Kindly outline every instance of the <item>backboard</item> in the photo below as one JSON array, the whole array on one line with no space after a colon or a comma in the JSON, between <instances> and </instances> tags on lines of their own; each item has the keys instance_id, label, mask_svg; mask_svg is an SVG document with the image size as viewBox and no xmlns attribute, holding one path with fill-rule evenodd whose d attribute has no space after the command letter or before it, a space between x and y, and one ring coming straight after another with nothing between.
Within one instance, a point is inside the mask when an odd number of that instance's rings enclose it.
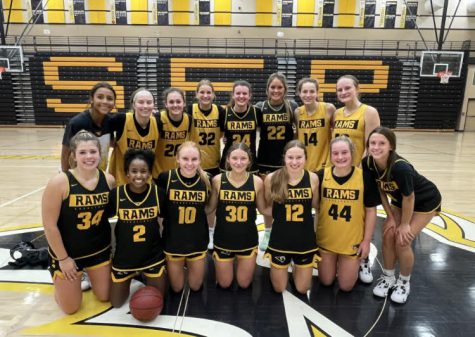
<instances>
[{"instance_id":1,"label":"backboard","mask_svg":"<svg viewBox=\"0 0 475 337\"><path fill-rule=\"evenodd\" d=\"M23 72L23 54L21 46L6 46L2 45L0 48L0 67L4 67L7 72Z\"/></svg>"},{"instance_id":2,"label":"backboard","mask_svg":"<svg viewBox=\"0 0 475 337\"><path fill-rule=\"evenodd\" d=\"M450 77L460 77L463 63L464 54L463 52L447 51L423 51L421 56L420 69L420 77L437 77L440 72L451 73Z\"/></svg>"}]
</instances>

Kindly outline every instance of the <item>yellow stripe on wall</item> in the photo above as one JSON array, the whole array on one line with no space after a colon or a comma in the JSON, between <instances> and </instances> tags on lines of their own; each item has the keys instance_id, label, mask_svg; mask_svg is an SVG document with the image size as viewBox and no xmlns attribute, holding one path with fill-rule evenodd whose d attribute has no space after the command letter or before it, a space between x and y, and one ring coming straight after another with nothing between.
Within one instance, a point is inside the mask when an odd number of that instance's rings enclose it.
<instances>
[{"instance_id":1,"label":"yellow stripe on wall","mask_svg":"<svg viewBox=\"0 0 475 337\"><path fill-rule=\"evenodd\" d=\"M23 9L27 9L23 7L24 3L22 0L14 0L12 4L12 9L10 17L10 22L13 23L24 23L28 20L25 17ZM4 22L7 23L10 7L10 0L3 0L3 8ZM0 15L2 14L1 12Z\"/></svg>"},{"instance_id":2,"label":"yellow stripe on wall","mask_svg":"<svg viewBox=\"0 0 475 337\"><path fill-rule=\"evenodd\" d=\"M131 24L148 24L148 1L146 0L134 0L130 2L131 6Z\"/></svg>"},{"instance_id":3,"label":"yellow stripe on wall","mask_svg":"<svg viewBox=\"0 0 475 337\"><path fill-rule=\"evenodd\" d=\"M232 0L215 0L214 3L214 25L218 26L221 25L231 25L231 16L232 4Z\"/></svg>"},{"instance_id":4,"label":"yellow stripe on wall","mask_svg":"<svg viewBox=\"0 0 475 337\"><path fill-rule=\"evenodd\" d=\"M193 0L173 0L172 2L173 20L173 24L176 25L190 25L191 16L190 9L190 1L195 1Z\"/></svg>"},{"instance_id":5,"label":"yellow stripe on wall","mask_svg":"<svg viewBox=\"0 0 475 337\"><path fill-rule=\"evenodd\" d=\"M50 0L47 5L46 11L47 13L47 23L65 23L64 1L62 0Z\"/></svg>"},{"instance_id":6,"label":"yellow stripe on wall","mask_svg":"<svg viewBox=\"0 0 475 337\"><path fill-rule=\"evenodd\" d=\"M354 27L355 25L355 18L356 14L357 0L348 0L346 1L338 1L338 7L337 14L338 12L336 28L337 27Z\"/></svg>"},{"instance_id":7,"label":"yellow stripe on wall","mask_svg":"<svg viewBox=\"0 0 475 337\"><path fill-rule=\"evenodd\" d=\"M272 14L273 7L273 1L265 0L256 0L256 26L272 26L273 20L272 21L273 13Z\"/></svg>"},{"instance_id":8,"label":"yellow stripe on wall","mask_svg":"<svg viewBox=\"0 0 475 337\"><path fill-rule=\"evenodd\" d=\"M88 7L89 13L88 11L89 18L88 22L92 24L103 24L107 23L106 20L106 10L110 9L106 7L106 0L95 0L93 1L88 1Z\"/></svg>"},{"instance_id":9,"label":"yellow stripe on wall","mask_svg":"<svg viewBox=\"0 0 475 337\"><path fill-rule=\"evenodd\" d=\"M297 5L297 26L304 27L312 27L314 24L314 22L315 0L298 0ZM303 14L303 13L307 13L308 14Z\"/></svg>"}]
</instances>

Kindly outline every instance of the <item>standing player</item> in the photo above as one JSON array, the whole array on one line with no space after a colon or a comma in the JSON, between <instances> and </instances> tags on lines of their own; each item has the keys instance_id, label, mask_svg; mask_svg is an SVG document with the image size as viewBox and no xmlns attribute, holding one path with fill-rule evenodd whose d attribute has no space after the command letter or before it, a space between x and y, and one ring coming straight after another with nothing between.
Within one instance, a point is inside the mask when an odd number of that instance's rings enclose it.
<instances>
[{"instance_id":1,"label":"standing player","mask_svg":"<svg viewBox=\"0 0 475 337\"><path fill-rule=\"evenodd\" d=\"M410 279L414 264L414 253L411 245L413 240L441 209L441 196L436 186L430 181L418 173L410 163L396 153L396 137L393 131L384 127L377 127L369 136L367 147L369 156L363 159L363 170L370 171L379 186L383 206L387 216L383 226L383 273L373 291L376 296L387 297L388 291L392 288L391 300L398 303L406 303L410 290ZM396 262L399 263L400 273L396 282L395 271ZM391 205L388 201L388 195L391 200Z\"/></svg>"},{"instance_id":2,"label":"standing player","mask_svg":"<svg viewBox=\"0 0 475 337\"><path fill-rule=\"evenodd\" d=\"M164 190L166 194L164 212L164 235L167 269L171 287L175 292L179 292L183 289L185 282L185 265L188 271L188 283L191 290L197 291L202 287L205 271L205 265L208 241L208 228L205 210L210 190L210 184L206 174L200 167L200 151L195 143L187 141L178 147L176 160L179 168L160 173L158 180L158 186Z\"/></svg>"},{"instance_id":3,"label":"standing player","mask_svg":"<svg viewBox=\"0 0 475 337\"><path fill-rule=\"evenodd\" d=\"M215 234L215 244L213 256L215 261L216 279L221 288L228 288L232 283L234 276L234 261L237 260L236 277L238 285L242 288L247 288L252 282L256 263L258 235L256 225L256 206L261 213L267 212L271 216L270 209L265 209L263 181L257 176L249 173L249 169L252 165L250 149L245 143L234 143L230 148L226 157L226 165L228 171L213 177L213 188L209 204L209 208L213 210L217 208L217 222Z\"/></svg>"},{"instance_id":4,"label":"standing player","mask_svg":"<svg viewBox=\"0 0 475 337\"><path fill-rule=\"evenodd\" d=\"M282 157L283 149L290 140L294 139L293 122L293 111L298 107L294 101L290 102L285 98L287 93L288 87L286 77L281 73L277 72L270 75L267 81L266 91L267 95L267 101L259 102L255 106L262 112L257 115L260 128L260 137L257 160L257 165L261 176L264 180L266 175L282 167ZM268 216L264 216L265 226L265 231L259 247L264 252L267 248L271 231L272 217Z\"/></svg>"},{"instance_id":5,"label":"standing player","mask_svg":"<svg viewBox=\"0 0 475 337\"><path fill-rule=\"evenodd\" d=\"M149 183L151 177L154 160L154 153L148 150L130 149L125 152L124 160L128 183L112 190L109 202L109 216L117 215L118 219L115 228L115 235L116 241L115 252L112 262L112 272L111 303L116 308L122 306L129 296L131 279L138 274L143 274L146 284L156 287L164 295L165 287L165 258L163 250L158 219L160 212L160 205L157 185Z\"/></svg>"},{"instance_id":6,"label":"standing player","mask_svg":"<svg viewBox=\"0 0 475 337\"><path fill-rule=\"evenodd\" d=\"M186 104L184 91L178 88L170 87L163 92L163 101L166 109L159 112L157 117L159 130L160 135L155 155L155 163L157 175L154 173L153 177L156 178L158 174L172 169L176 167L176 157L179 146L189 139L189 135L192 123L192 117L184 112Z\"/></svg>"},{"instance_id":7,"label":"standing player","mask_svg":"<svg viewBox=\"0 0 475 337\"><path fill-rule=\"evenodd\" d=\"M117 140L111 158L111 162L109 168L109 172L117 179L117 185L121 185L127 183L127 177L124 168L124 155L127 150L131 148L138 149L147 149L153 152L157 146L158 136L158 131L157 122L155 118L152 114L154 110L155 102L154 98L151 92L143 88L135 90L131 97L131 110L134 112L129 112L125 114L118 114L114 116L111 123L113 129L116 133Z\"/></svg>"},{"instance_id":8,"label":"standing player","mask_svg":"<svg viewBox=\"0 0 475 337\"><path fill-rule=\"evenodd\" d=\"M198 83L196 91L196 97L198 102L191 105L188 112L192 117L193 121L191 129L190 140L198 144L202 153L202 160L201 167L213 177L219 173L220 154L221 122L224 118L225 109L218 105L213 103L215 97L213 85L209 80L203 79Z\"/></svg>"},{"instance_id":9,"label":"standing player","mask_svg":"<svg viewBox=\"0 0 475 337\"><path fill-rule=\"evenodd\" d=\"M108 162L109 147L111 140L111 132L109 123L110 119L110 113L115 106L116 94L112 86L106 82L100 82L93 86L89 94L90 102L90 108L87 110L73 117L69 122L65 130L62 143L61 162L62 171L65 172L70 168L69 159L71 152L69 142L72 137L81 130L89 131L98 137L101 144L102 153L101 158L100 169L106 170Z\"/></svg>"},{"instance_id":10,"label":"standing player","mask_svg":"<svg viewBox=\"0 0 475 337\"><path fill-rule=\"evenodd\" d=\"M250 83L241 80L234 82L232 90L231 99L226 109L226 111L222 129L224 130L225 144L223 154L226 154L233 143L240 143L242 142L249 146L252 154L253 165L251 168L251 172L253 173L257 172L257 165L255 165L256 155L256 137L258 125L257 119L258 111L251 103L252 91ZM226 156L221 156L220 169L225 172Z\"/></svg>"},{"instance_id":11,"label":"standing player","mask_svg":"<svg viewBox=\"0 0 475 337\"><path fill-rule=\"evenodd\" d=\"M360 265L360 259L366 259L370 251L370 245L376 221L376 207L379 202L379 193L376 185L370 174L363 172L361 168L352 166L354 147L350 139L345 136L338 136L330 142L330 157L332 165L318 172L320 183L320 206L318 215L317 238L321 259L318 266L318 275L321 282L325 285L331 285L337 276L339 287L344 291L351 291L358 278L358 272Z\"/></svg>"},{"instance_id":12,"label":"standing player","mask_svg":"<svg viewBox=\"0 0 475 337\"><path fill-rule=\"evenodd\" d=\"M304 168L312 172L316 172L324 167L328 157L329 149L329 142L331 138L331 124L335 108L333 104L318 101L318 83L315 79L307 78L303 78L298 82L297 89L298 94L304 105L299 107L295 112L295 118L297 126L297 134L298 138L305 146L308 157Z\"/></svg>"},{"instance_id":13,"label":"standing player","mask_svg":"<svg viewBox=\"0 0 475 337\"><path fill-rule=\"evenodd\" d=\"M365 152L365 145L371 131L380 125L380 120L378 111L373 107L362 103L359 99L359 82L357 78L351 75L344 75L339 78L336 85L337 93L337 97L340 102L344 104L344 107L337 109L334 115L332 138L335 138L340 135L345 135L350 138L355 146L354 165L359 167Z\"/></svg>"},{"instance_id":14,"label":"standing player","mask_svg":"<svg viewBox=\"0 0 475 337\"><path fill-rule=\"evenodd\" d=\"M56 301L62 310L68 314L73 314L79 309L82 301L81 278L83 270L87 270L91 283L93 292L100 301L105 301L109 300L110 282L110 261L111 239L109 222L104 214L108 201L110 189L116 185L113 177L97 168L100 162L100 143L98 138L89 132L80 130L70 141L71 157L70 165L72 169L58 174L49 181L45 189L42 199L42 220L49 247L50 261L49 269L53 279Z\"/></svg>"},{"instance_id":15,"label":"standing player","mask_svg":"<svg viewBox=\"0 0 475 337\"><path fill-rule=\"evenodd\" d=\"M312 215L312 208L318 208L318 193L319 181L317 175L304 169L306 158L305 147L299 140L291 140L284 149L284 167L268 175L265 180L265 194L267 202L272 203L273 227L268 248L265 255L271 258L270 278L275 291L281 293L286 289L288 281L288 268L293 260L293 277L296 290L304 295L311 287L313 265L317 258L316 253L318 249L315 238L314 221Z\"/></svg>"},{"instance_id":16,"label":"standing player","mask_svg":"<svg viewBox=\"0 0 475 337\"><path fill-rule=\"evenodd\" d=\"M335 112L333 125L332 138L342 135L348 136L352 141L355 147L355 153L353 157L353 164L360 167L361 160L365 154L365 145L369 135L372 130L380 125L380 120L378 111L373 107L362 103L359 99L359 82L357 78L351 75L344 75L339 78L336 85L337 93L337 97L340 102L344 104L344 107L340 108ZM362 260L359 274L360 280L365 283L372 283L373 277L370 267L369 259Z\"/></svg>"},{"instance_id":17,"label":"standing player","mask_svg":"<svg viewBox=\"0 0 475 337\"><path fill-rule=\"evenodd\" d=\"M213 85L209 80L203 79L197 84L196 96L198 103L193 103L188 112L192 117L193 121L190 136L190 140L198 144L202 153L202 158L201 167L212 177L216 176L220 171L219 166L221 154L220 152L221 126L224 119L225 110L220 106L213 103L215 97ZM214 249L213 241L215 221L215 213L213 212L208 215L209 237L208 249Z\"/></svg>"}]
</instances>

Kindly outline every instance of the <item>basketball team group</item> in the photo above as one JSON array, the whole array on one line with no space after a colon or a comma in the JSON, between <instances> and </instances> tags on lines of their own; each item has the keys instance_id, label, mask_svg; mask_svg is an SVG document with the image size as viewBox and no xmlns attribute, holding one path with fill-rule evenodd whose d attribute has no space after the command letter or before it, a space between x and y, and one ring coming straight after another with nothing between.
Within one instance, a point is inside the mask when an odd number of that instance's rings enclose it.
<instances>
[{"instance_id":1,"label":"basketball team group","mask_svg":"<svg viewBox=\"0 0 475 337\"><path fill-rule=\"evenodd\" d=\"M142 88L132 93L129 113L114 113L117 92L106 82L97 83L89 93L89 109L71 118L64 134L61 161L62 171L49 181L42 197L42 218L49 247L50 262L49 266L55 289L55 300L65 313L71 314L80 309L82 300L81 277L87 271L93 292L99 301L110 301L114 307L121 307L128 299L132 280L138 276L149 286L155 287L164 295L170 291L179 293L187 286L192 291L201 291L206 273L207 253L212 252L217 287L225 289L235 285L244 289L252 284L259 248L270 263L270 281L275 292L283 292L289 284L297 292L304 294L311 289L313 268L317 265L319 283L330 286L336 281L341 291L351 291L358 279L366 283L374 282L368 257L377 217L376 207L381 203L387 215L381 229L383 270L373 289L374 295L400 303L407 302L414 261L412 241L440 210L441 196L436 186L417 172L413 166L396 152L396 138L393 131L380 125L378 110L360 101L358 79L351 75L340 76L336 84L336 92L341 108L319 100L319 84L314 78L302 78L296 90L303 106L287 99L287 80L282 73L273 73L267 80L266 101L253 103L251 85L246 81L235 81L226 107L216 103L213 85L209 80L201 80L196 87L196 102L187 106L184 91L178 88L167 88L163 93L163 109L157 109L157 101L149 90ZM265 230L260 242L256 225L257 210L264 216Z\"/></svg>"}]
</instances>

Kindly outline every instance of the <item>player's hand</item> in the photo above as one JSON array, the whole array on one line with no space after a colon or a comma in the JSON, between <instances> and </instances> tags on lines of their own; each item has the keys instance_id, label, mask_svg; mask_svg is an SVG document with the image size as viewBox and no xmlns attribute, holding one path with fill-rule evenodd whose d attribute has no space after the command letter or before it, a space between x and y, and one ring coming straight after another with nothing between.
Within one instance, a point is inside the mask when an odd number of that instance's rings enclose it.
<instances>
[{"instance_id":1,"label":"player's hand","mask_svg":"<svg viewBox=\"0 0 475 337\"><path fill-rule=\"evenodd\" d=\"M399 242L402 246L408 245L414 240L415 236L411 231L411 228L409 224L401 224L397 229L397 238Z\"/></svg>"},{"instance_id":2,"label":"player's hand","mask_svg":"<svg viewBox=\"0 0 475 337\"><path fill-rule=\"evenodd\" d=\"M78 268L74 260L70 257L69 257L62 261L59 261L59 265L61 270L66 280L72 281L77 279L79 276L77 270Z\"/></svg>"},{"instance_id":3,"label":"player's hand","mask_svg":"<svg viewBox=\"0 0 475 337\"><path fill-rule=\"evenodd\" d=\"M392 216L388 216L385 220L383 224L383 236L387 235L390 231L395 231L396 229L396 224L395 220Z\"/></svg>"},{"instance_id":4,"label":"player's hand","mask_svg":"<svg viewBox=\"0 0 475 337\"><path fill-rule=\"evenodd\" d=\"M370 248L370 241L362 241L359 246L357 254L362 260L367 258L369 256Z\"/></svg>"}]
</instances>

